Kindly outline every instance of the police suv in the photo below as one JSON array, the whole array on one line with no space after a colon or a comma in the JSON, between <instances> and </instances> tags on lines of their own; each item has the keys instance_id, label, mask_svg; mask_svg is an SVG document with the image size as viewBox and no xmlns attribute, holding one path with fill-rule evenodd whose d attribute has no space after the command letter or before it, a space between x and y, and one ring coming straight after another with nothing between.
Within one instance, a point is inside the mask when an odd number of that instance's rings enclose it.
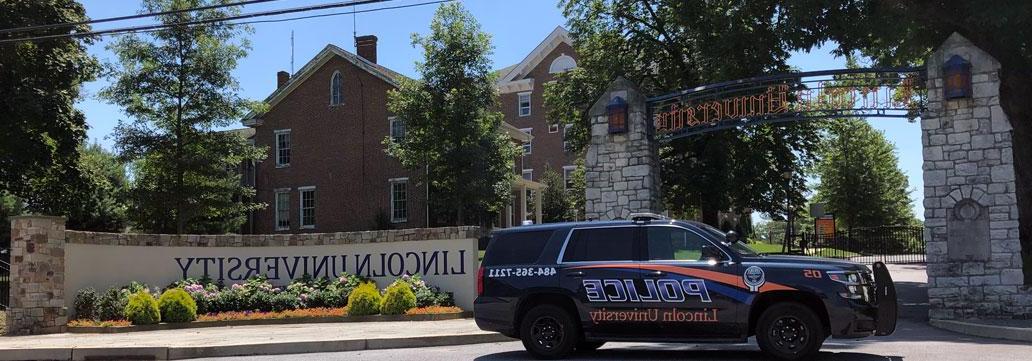
<instances>
[{"instance_id":1,"label":"police suv","mask_svg":"<svg viewBox=\"0 0 1032 361\"><path fill-rule=\"evenodd\" d=\"M593 351L607 341L644 342L718 342L741 343L754 334L761 349L779 359L794 360L814 357L827 337L850 338L889 335L895 330L897 308L895 291L890 275L883 263L874 263L873 269L851 262L810 257L761 255L736 239L733 233L726 234L703 223L670 220L653 214L634 214L629 221L583 222L537 225L498 230L492 233L477 279L476 324L482 329L521 339L527 351L539 358L561 358L575 351Z\"/></svg>"}]
</instances>

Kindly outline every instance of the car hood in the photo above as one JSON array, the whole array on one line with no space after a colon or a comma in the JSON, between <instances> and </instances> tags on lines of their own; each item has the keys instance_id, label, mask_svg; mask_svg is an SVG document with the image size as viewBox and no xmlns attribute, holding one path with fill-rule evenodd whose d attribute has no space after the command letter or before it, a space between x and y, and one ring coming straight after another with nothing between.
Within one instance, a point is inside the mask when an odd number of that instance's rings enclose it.
<instances>
[{"instance_id":1,"label":"car hood","mask_svg":"<svg viewBox=\"0 0 1032 361\"><path fill-rule=\"evenodd\" d=\"M806 256L776 255L762 255L764 256L746 258L744 262L765 263L774 263L795 265L816 266L822 266L847 270L867 270L867 267L859 263L846 260L826 258Z\"/></svg>"}]
</instances>

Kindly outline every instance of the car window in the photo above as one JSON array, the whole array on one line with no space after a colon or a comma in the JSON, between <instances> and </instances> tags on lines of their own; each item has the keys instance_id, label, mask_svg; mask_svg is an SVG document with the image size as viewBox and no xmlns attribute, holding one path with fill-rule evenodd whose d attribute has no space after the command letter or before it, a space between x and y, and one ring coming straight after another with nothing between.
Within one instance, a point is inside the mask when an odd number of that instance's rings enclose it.
<instances>
[{"instance_id":1,"label":"car window","mask_svg":"<svg viewBox=\"0 0 1032 361\"><path fill-rule=\"evenodd\" d=\"M608 228L578 229L574 230L564 251L563 256L563 262L608 261L626 261L635 260L635 238L637 227L613 227Z\"/></svg>"},{"instance_id":2,"label":"car window","mask_svg":"<svg viewBox=\"0 0 1032 361\"><path fill-rule=\"evenodd\" d=\"M708 241L697 234L680 228L670 227L652 227L647 227L647 238L648 260L666 260L697 261L702 259L703 249L703 245L709 245Z\"/></svg>"},{"instance_id":3,"label":"car window","mask_svg":"<svg viewBox=\"0 0 1032 361\"><path fill-rule=\"evenodd\" d=\"M503 234L493 236L489 242L483 261L483 266L527 264L536 263L553 232L550 230L545 231L519 232L501 233Z\"/></svg>"}]
</instances>

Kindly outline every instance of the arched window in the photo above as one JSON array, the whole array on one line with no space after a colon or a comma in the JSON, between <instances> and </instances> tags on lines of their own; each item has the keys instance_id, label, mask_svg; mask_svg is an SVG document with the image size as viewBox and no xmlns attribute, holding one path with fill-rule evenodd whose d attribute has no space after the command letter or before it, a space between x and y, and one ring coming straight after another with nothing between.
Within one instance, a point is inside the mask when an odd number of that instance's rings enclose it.
<instances>
[{"instance_id":1,"label":"arched window","mask_svg":"<svg viewBox=\"0 0 1032 361\"><path fill-rule=\"evenodd\" d=\"M340 105L342 102L342 92L343 80L342 75L339 71L335 71L331 78L330 91L330 105Z\"/></svg>"},{"instance_id":2,"label":"arched window","mask_svg":"<svg viewBox=\"0 0 1032 361\"><path fill-rule=\"evenodd\" d=\"M564 72L572 69L576 67L576 61L571 57L567 55L563 54L556 58L551 64L549 69L549 73L554 74Z\"/></svg>"}]
</instances>

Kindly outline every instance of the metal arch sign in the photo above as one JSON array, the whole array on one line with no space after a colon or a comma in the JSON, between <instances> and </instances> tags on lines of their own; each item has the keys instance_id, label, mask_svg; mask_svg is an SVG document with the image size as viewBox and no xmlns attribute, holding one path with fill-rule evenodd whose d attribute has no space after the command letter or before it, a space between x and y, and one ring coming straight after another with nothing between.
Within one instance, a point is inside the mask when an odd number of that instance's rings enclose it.
<instances>
[{"instance_id":1,"label":"metal arch sign","mask_svg":"<svg viewBox=\"0 0 1032 361\"><path fill-rule=\"evenodd\" d=\"M751 125L820 119L860 117L917 118L923 110L925 102L924 68L847 69L785 74L744 79L698 87L648 99L648 107L658 140L665 141L715 131Z\"/></svg>"}]
</instances>

